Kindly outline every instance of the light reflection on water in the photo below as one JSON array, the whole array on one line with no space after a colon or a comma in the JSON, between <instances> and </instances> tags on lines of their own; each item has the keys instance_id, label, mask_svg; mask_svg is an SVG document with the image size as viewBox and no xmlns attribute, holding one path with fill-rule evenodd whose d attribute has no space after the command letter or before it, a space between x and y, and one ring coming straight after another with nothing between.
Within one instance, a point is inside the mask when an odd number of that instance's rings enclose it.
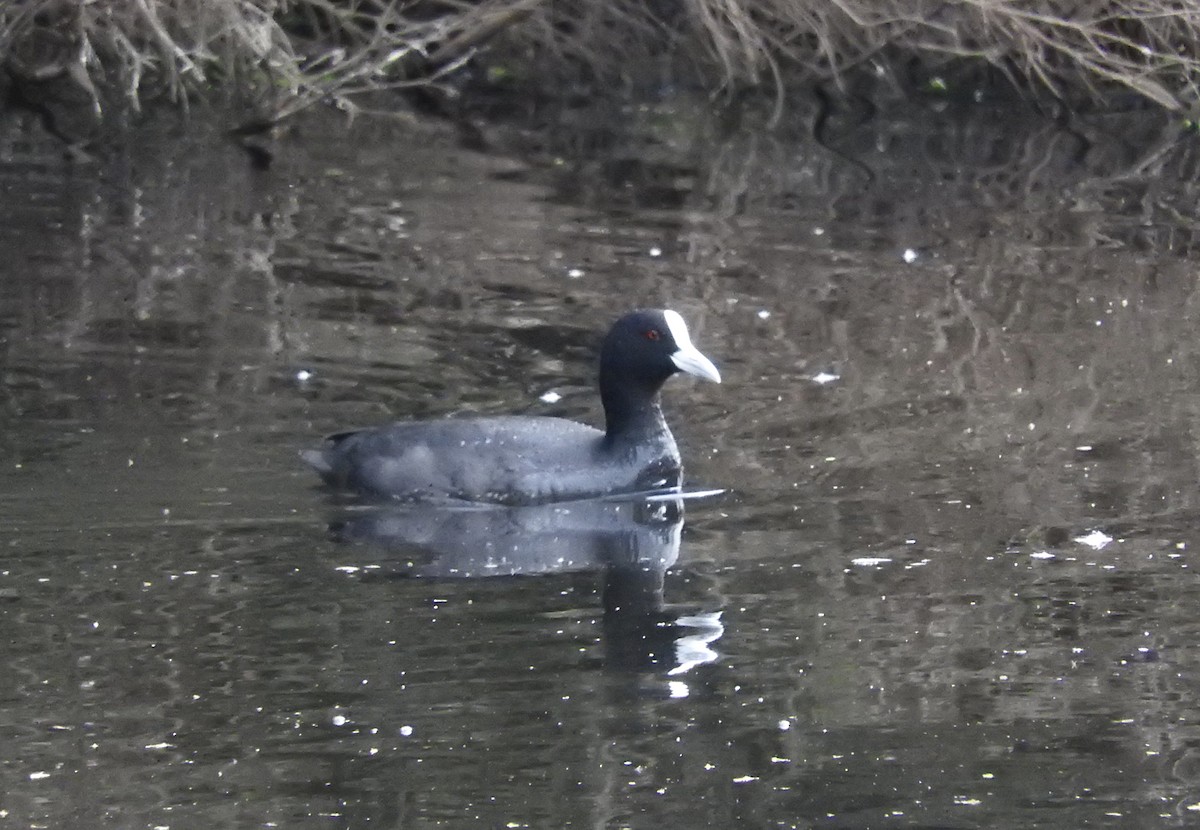
<instances>
[{"instance_id":1,"label":"light reflection on water","mask_svg":"<svg viewBox=\"0 0 1200 830\"><path fill-rule=\"evenodd\" d=\"M438 826L1187 826L1200 804L1197 746L1196 401L1193 257L1188 227L1172 218L1189 191L1074 167L1080 147L1050 126L1033 129L1002 164L977 127L942 123L937 138L882 123L845 140L881 170L873 187L824 151L738 137L707 166L673 167L669 206L610 164L611 201L568 176L454 151L445 136L368 123L347 143L338 126L315 121L275 172L248 176L235 148L141 149L92 169L32 176L36 152L17 132L4 145L0 288L0 606L8 643L0 696L0 809L15 826ZM719 389L673 380L665 398L695 488L730 492L686 505L596 506L596 515L363 513L318 491L294 453L329 429L396 418L513 411L597 419L591 359L607 319L635 304L672 304L730 379ZM782 177L765 185L740 139ZM479 565L504 577L447 579Z\"/></svg>"}]
</instances>

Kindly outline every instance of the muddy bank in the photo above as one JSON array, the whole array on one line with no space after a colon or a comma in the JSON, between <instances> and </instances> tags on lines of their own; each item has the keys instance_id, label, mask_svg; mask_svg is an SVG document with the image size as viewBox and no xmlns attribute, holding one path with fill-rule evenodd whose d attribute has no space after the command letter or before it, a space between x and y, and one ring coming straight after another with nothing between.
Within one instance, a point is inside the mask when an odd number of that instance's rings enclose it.
<instances>
[{"instance_id":1,"label":"muddy bank","mask_svg":"<svg viewBox=\"0 0 1200 830\"><path fill-rule=\"evenodd\" d=\"M677 90L706 97L722 108L749 99L771 109L773 122L788 113L794 99L817 94L836 104L859 101L877 106L893 97L931 95L953 100L1013 93L1041 100L1047 109L1088 107L1112 111L1139 105L1180 113L1182 123L1195 102L1190 80L1200 67L1195 58L1200 28L1194 16L1166 4L1127 8L1099 2L1051 3L1037 13L991 0L916 8L907 3L758 0L750 4L621 2L573 4L520 0L457 6L316 0L190 3L165 0L112 5L63 0L37 0L0 11L0 95L5 105L36 111L47 129L74 150L106 142L105 131L125 125L147 106L167 104L181 113L200 103L222 103L238 136L263 135L311 106L332 104L347 112L364 108L363 96L386 91L407 96L407 103L382 104L389 111L419 103L444 111L476 110L489 100L519 111L537 100L565 106L581 98L643 103L670 99Z\"/></svg>"}]
</instances>

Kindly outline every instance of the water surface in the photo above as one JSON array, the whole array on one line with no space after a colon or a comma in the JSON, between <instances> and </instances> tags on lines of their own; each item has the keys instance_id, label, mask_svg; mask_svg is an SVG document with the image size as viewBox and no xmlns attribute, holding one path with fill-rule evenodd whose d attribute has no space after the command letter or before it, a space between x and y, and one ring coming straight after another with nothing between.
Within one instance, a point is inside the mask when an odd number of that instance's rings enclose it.
<instances>
[{"instance_id":1,"label":"water surface","mask_svg":"<svg viewBox=\"0 0 1200 830\"><path fill-rule=\"evenodd\" d=\"M589 156L465 152L439 127L313 117L287 138L272 170L252 172L242 151L199 128L160 123L92 165L66 165L30 124L13 123L0 149L0 603L5 671L0 676L0 827L1187 827L1200 815L1200 583L1195 576L1200 381L1196 372L1193 157L1166 122L1056 122L932 108L915 118L834 119L821 143L797 132L686 130L686 115L637 110L631 137L583 143ZM728 491L696 502L488 517L371 513L320 491L295 454L330 429L400 418L521 411L599 421L593 381L595 346L609 320L637 304L679 309L726 383L670 382L665 401L694 486Z\"/></svg>"}]
</instances>

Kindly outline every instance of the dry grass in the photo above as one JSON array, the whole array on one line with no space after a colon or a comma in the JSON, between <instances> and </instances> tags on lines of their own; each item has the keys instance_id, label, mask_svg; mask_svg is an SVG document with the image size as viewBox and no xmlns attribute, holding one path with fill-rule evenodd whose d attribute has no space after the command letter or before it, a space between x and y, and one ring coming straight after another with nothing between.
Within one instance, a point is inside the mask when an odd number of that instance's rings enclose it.
<instances>
[{"instance_id":1,"label":"dry grass","mask_svg":"<svg viewBox=\"0 0 1200 830\"><path fill-rule=\"evenodd\" d=\"M839 80L864 69L880 74L915 57L926 68L948 61L993 66L1021 87L1041 87L1063 98L1100 97L1112 87L1126 87L1170 110L1195 106L1200 69L1200 5L1193 0L689 0L650 2L642 0L255 0L24 0L0 4L0 59L16 84L66 77L86 92L96 112L118 103L134 108L161 96L183 107L195 95L234 97L251 117L272 122L322 100L352 108L356 94L397 86L439 84L498 37L506 44L505 69L522 76L522 59L546 73L556 66L583 68L595 79L675 71L685 63L717 85L764 84L780 93L795 80Z\"/></svg>"},{"instance_id":2,"label":"dry grass","mask_svg":"<svg viewBox=\"0 0 1200 830\"><path fill-rule=\"evenodd\" d=\"M164 97L185 108L191 96L232 96L262 119L277 120L325 99L349 108L359 93L415 84L435 84L468 59L479 44L526 15L544 0L508 0L502 3L472 5L464 3L421 4L418 14L412 14L414 3L395 0L67 0L28 0L17 4L0 4L0 58L14 80L40 82L66 75L87 80L98 108L102 102L138 108L146 101Z\"/></svg>"},{"instance_id":3,"label":"dry grass","mask_svg":"<svg viewBox=\"0 0 1200 830\"><path fill-rule=\"evenodd\" d=\"M1008 76L1017 86L1040 86L1063 98L1080 98L1079 91L1097 98L1113 85L1128 88L1171 110L1195 103L1200 70L1200 5L1191 0L927 0L815 0L806 3L789 0L689 0L697 19L703 23L713 56L728 76L762 77L765 72L778 73L777 62L784 58L798 61L814 76L835 80L866 64L880 68L897 56L915 56L927 62L951 59L985 63Z\"/></svg>"}]
</instances>

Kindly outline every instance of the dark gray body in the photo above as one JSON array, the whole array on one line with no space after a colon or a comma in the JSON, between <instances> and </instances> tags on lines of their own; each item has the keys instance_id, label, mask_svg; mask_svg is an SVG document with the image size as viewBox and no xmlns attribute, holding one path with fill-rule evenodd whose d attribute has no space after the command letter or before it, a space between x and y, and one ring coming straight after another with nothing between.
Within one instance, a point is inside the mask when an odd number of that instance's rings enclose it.
<instances>
[{"instance_id":1,"label":"dark gray body","mask_svg":"<svg viewBox=\"0 0 1200 830\"><path fill-rule=\"evenodd\" d=\"M560 418L519 416L453 419L434 422L399 422L383 427L329 436L323 449L304 451L302 456L328 484L370 495L406 500L450 499L503 504L533 504L680 486L682 477L679 451L657 406L640 428L629 432L628 440L611 439L598 429Z\"/></svg>"}]
</instances>

